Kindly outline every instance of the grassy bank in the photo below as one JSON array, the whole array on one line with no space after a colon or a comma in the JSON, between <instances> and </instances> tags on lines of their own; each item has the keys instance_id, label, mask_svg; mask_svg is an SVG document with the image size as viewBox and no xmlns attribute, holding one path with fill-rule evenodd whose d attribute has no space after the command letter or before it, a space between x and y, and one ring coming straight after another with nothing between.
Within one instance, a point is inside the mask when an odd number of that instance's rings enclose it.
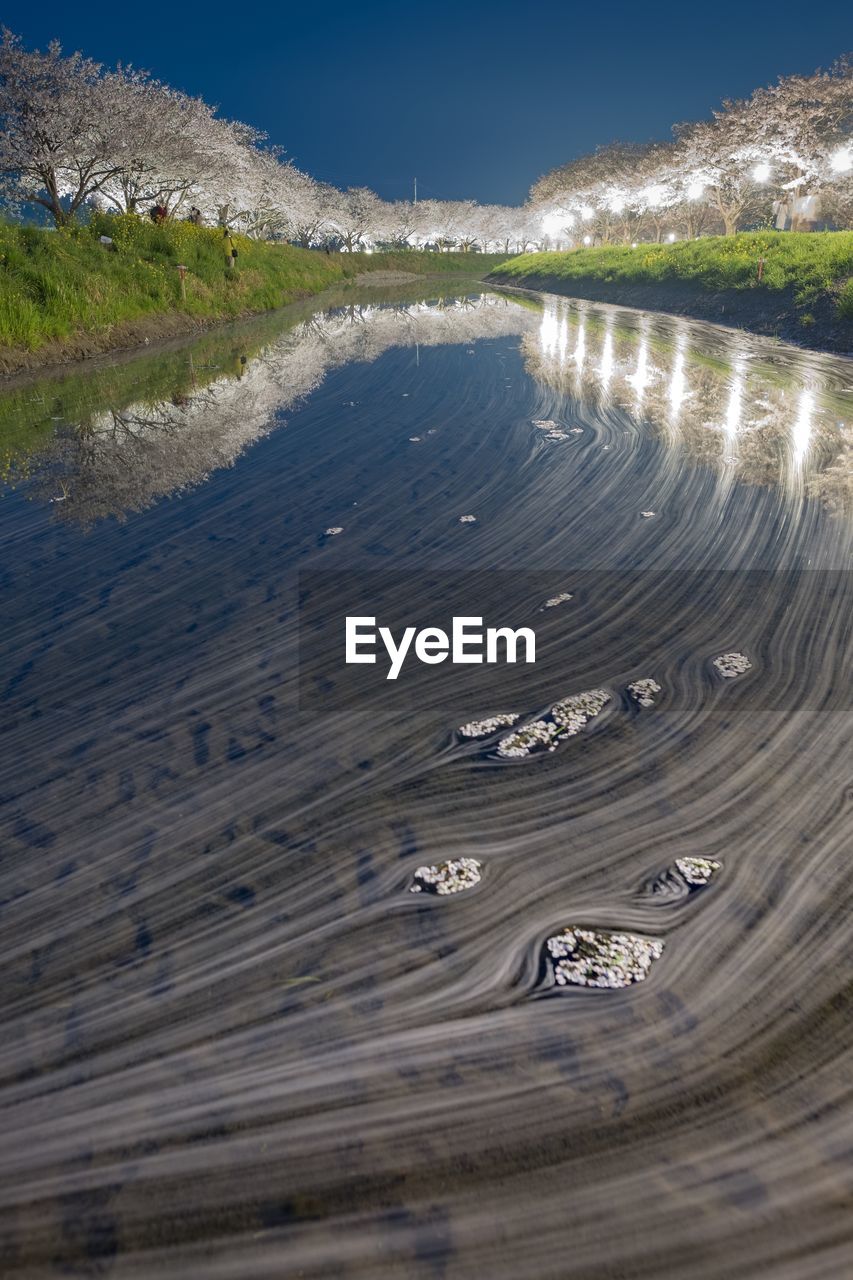
<instances>
[{"instance_id":1,"label":"grassy bank","mask_svg":"<svg viewBox=\"0 0 853 1280\"><path fill-rule=\"evenodd\" d=\"M421 274L481 276L504 260L503 256L410 252L346 255L305 250L233 236L238 255L233 270L226 271L226 247L221 231L178 222L158 226L145 219L127 216L98 218L89 226L60 231L0 225L0 357L6 370L29 363L24 353L60 358L65 350L71 357L131 344L158 335L157 317L170 318L162 330L165 336L209 322L262 312L317 293L367 272L391 271ZM186 265L185 298L182 294L178 264ZM112 247L100 244L99 235L109 234Z\"/></svg>"},{"instance_id":2,"label":"grassy bank","mask_svg":"<svg viewBox=\"0 0 853 1280\"><path fill-rule=\"evenodd\" d=\"M607 246L560 253L527 254L502 264L490 277L493 281L603 301L691 315L834 350L849 351L853 345L853 232L797 233L762 232L659 245Z\"/></svg>"}]
</instances>

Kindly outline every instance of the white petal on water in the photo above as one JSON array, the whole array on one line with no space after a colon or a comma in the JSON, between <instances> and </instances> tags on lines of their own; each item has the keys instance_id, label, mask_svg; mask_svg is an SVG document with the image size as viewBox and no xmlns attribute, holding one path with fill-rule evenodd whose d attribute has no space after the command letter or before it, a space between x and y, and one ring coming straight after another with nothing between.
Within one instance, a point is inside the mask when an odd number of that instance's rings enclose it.
<instances>
[{"instance_id":1,"label":"white petal on water","mask_svg":"<svg viewBox=\"0 0 853 1280\"><path fill-rule=\"evenodd\" d=\"M746 655L740 652L731 651L717 657L712 661L715 667L724 678L731 679L740 675L751 669L752 664Z\"/></svg>"},{"instance_id":2,"label":"white petal on water","mask_svg":"<svg viewBox=\"0 0 853 1280\"><path fill-rule=\"evenodd\" d=\"M554 596L548 598L541 607L540 611L556 607L565 602L570 601L573 597L571 593L567 592L562 592Z\"/></svg>"},{"instance_id":3,"label":"white petal on water","mask_svg":"<svg viewBox=\"0 0 853 1280\"><path fill-rule=\"evenodd\" d=\"M654 705L655 695L661 692L661 686L652 678L648 677L639 679L626 686L630 695L640 706L646 707Z\"/></svg>"},{"instance_id":4,"label":"white petal on water","mask_svg":"<svg viewBox=\"0 0 853 1280\"><path fill-rule=\"evenodd\" d=\"M469 722L459 727L458 731L461 736L468 738L477 738L490 735L498 729L513 725L520 717L520 713L500 713L482 720Z\"/></svg>"},{"instance_id":5,"label":"white petal on water","mask_svg":"<svg viewBox=\"0 0 853 1280\"><path fill-rule=\"evenodd\" d=\"M558 985L574 985L613 989L620 989L642 981L647 977L653 962L661 956L665 945L662 939L643 937L629 933L599 931L577 926L569 926L546 940L546 949L553 964L555 980Z\"/></svg>"},{"instance_id":6,"label":"white petal on water","mask_svg":"<svg viewBox=\"0 0 853 1280\"><path fill-rule=\"evenodd\" d=\"M686 856L675 860L675 867L687 884L693 887L699 887L707 884L721 868L721 864L715 860L694 856Z\"/></svg>"},{"instance_id":7,"label":"white petal on water","mask_svg":"<svg viewBox=\"0 0 853 1280\"><path fill-rule=\"evenodd\" d=\"M578 734L588 721L599 713L610 699L610 693L601 689L592 689L570 696L554 704L543 718L531 722L503 738L498 745L497 754L504 758L522 758L543 747L554 751L559 740Z\"/></svg>"},{"instance_id":8,"label":"white petal on water","mask_svg":"<svg viewBox=\"0 0 853 1280\"><path fill-rule=\"evenodd\" d=\"M420 866L414 874L414 881L410 888L410 892L428 892L441 896L445 896L465 891L478 883L481 878L481 864L475 859L468 857L461 857L436 864Z\"/></svg>"}]
</instances>

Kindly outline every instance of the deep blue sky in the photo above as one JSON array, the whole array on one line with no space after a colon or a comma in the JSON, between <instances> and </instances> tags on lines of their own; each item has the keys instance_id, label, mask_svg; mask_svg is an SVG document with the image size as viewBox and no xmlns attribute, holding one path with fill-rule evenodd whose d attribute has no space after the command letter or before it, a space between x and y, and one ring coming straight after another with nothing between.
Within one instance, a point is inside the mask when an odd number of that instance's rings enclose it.
<instances>
[{"instance_id":1,"label":"deep blue sky","mask_svg":"<svg viewBox=\"0 0 853 1280\"><path fill-rule=\"evenodd\" d=\"M134 0L133 4L6 0L2 21L34 46L57 36L68 50L79 48L99 60L132 62L174 85L220 105L223 113L265 129L299 166L339 186L367 184L389 199L408 195L417 174L420 195L519 203L540 173L605 141L666 136L673 121L704 116L725 96L739 96L783 73L812 71L853 46L853 18L847 2L793 3L669 2L527 2L354 2L218 4L213 0Z\"/></svg>"}]
</instances>

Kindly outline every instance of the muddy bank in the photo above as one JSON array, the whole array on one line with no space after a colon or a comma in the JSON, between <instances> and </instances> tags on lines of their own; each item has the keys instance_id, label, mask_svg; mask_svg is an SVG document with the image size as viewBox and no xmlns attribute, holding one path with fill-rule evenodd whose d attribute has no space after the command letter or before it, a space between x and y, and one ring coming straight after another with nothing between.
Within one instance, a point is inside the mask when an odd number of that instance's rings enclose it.
<instances>
[{"instance_id":1,"label":"muddy bank","mask_svg":"<svg viewBox=\"0 0 853 1280\"><path fill-rule=\"evenodd\" d=\"M523 277L505 275L498 270L486 277L486 283L551 293L580 299L672 314L748 330L753 333L777 338L802 347L853 356L853 324L839 319L835 311L835 299L827 293L806 306L796 304L793 290L735 289L711 292L688 281L652 282L631 284L603 281L592 278L568 280L543 274L532 273Z\"/></svg>"}]
</instances>

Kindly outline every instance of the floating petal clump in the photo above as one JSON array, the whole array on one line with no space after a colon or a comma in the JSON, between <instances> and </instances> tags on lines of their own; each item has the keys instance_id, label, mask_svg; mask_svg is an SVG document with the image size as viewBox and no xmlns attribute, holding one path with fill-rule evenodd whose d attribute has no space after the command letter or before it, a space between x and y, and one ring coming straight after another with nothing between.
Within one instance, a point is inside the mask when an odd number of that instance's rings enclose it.
<instances>
[{"instance_id":1,"label":"floating petal clump","mask_svg":"<svg viewBox=\"0 0 853 1280\"><path fill-rule=\"evenodd\" d=\"M459 517L459 523L471 523L476 522L477 517L471 514L467 514Z\"/></svg>"},{"instance_id":2,"label":"floating petal clump","mask_svg":"<svg viewBox=\"0 0 853 1280\"><path fill-rule=\"evenodd\" d=\"M640 706L647 707L654 705L655 695L661 692L661 687L653 678L643 678L631 683L627 686L629 694Z\"/></svg>"},{"instance_id":3,"label":"floating petal clump","mask_svg":"<svg viewBox=\"0 0 853 1280\"><path fill-rule=\"evenodd\" d=\"M642 518L647 519L655 518L656 512L649 510L647 511L641 511L640 514Z\"/></svg>"},{"instance_id":4,"label":"floating petal clump","mask_svg":"<svg viewBox=\"0 0 853 1280\"><path fill-rule=\"evenodd\" d=\"M550 714L559 727L561 736L566 735L571 736L579 732L588 720L599 714L610 699L610 693L601 689L592 689L570 696L554 704L551 709Z\"/></svg>"},{"instance_id":5,"label":"floating petal clump","mask_svg":"<svg viewBox=\"0 0 853 1280\"><path fill-rule=\"evenodd\" d=\"M730 679L738 676L751 669L752 665L746 654L738 652L729 652L714 658L713 664L724 678Z\"/></svg>"},{"instance_id":6,"label":"floating petal clump","mask_svg":"<svg viewBox=\"0 0 853 1280\"><path fill-rule=\"evenodd\" d=\"M343 531L343 527L333 526L329 527L324 531L326 536L335 536L339 534Z\"/></svg>"},{"instance_id":7,"label":"floating petal clump","mask_svg":"<svg viewBox=\"0 0 853 1280\"><path fill-rule=\"evenodd\" d=\"M560 429L553 429L545 434L545 439L553 441L560 441L568 438L568 433Z\"/></svg>"},{"instance_id":8,"label":"floating petal clump","mask_svg":"<svg viewBox=\"0 0 853 1280\"><path fill-rule=\"evenodd\" d=\"M557 726L552 722L541 719L530 723L506 737L498 745L497 754L505 758L518 758L526 756L539 747L551 744L556 732Z\"/></svg>"},{"instance_id":9,"label":"floating petal clump","mask_svg":"<svg viewBox=\"0 0 853 1280\"><path fill-rule=\"evenodd\" d=\"M602 932L570 925L560 933L547 939L546 947L554 966L555 980L559 986L571 985L615 989L620 989L642 981L646 978L653 962L661 956L664 946L663 940L642 937L628 933Z\"/></svg>"},{"instance_id":10,"label":"floating petal clump","mask_svg":"<svg viewBox=\"0 0 853 1280\"><path fill-rule=\"evenodd\" d=\"M610 693L601 689L592 689L566 698L554 704L542 719L531 722L503 738L498 745L497 754L504 758L521 758L542 747L552 752L561 738L577 735L588 721L600 712L610 699Z\"/></svg>"},{"instance_id":11,"label":"floating petal clump","mask_svg":"<svg viewBox=\"0 0 853 1280\"><path fill-rule=\"evenodd\" d=\"M573 597L571 593L563 592L547 599L544 603L541 609L548 609L556 607L565 602L570 601Z\"/></svg>"},{"instance_id":12,"label":"floating petal clump","mask_svg":"<svg viewBox=\"0 0 853 1280\"><path fill-rule=\"evenodd\" d=\"M458 731L461 736L468 738L478 738L487 736L494 733L497 729L513 725L520 717L520 713L500 713L479 721L473 721L459 727Z\"/></svg>"},{"instance_id":13,"label":"floating petal clump","mask_svg":"<svg viewBox=\"0 0 853 1280\"><path fill-rule=\"evenodd\" d=\"M701 857L687 856L675 860L675 867L689 886L694 887L700 887L708 884L715 874L721 868L721 864L714 860Z\"/></svg>"},{"instance_id":14,"label":"floating petal clump","mask_svg":"<svg viewBox=\"0 0 853 1280\"><path fill-rule=\"evenodd\" d=\"M409 890L414 893L428 892L442 896L458 893L471 888L481 880L480 862L468 856L436 864L418 868L414 875L414 882Z\"/></svg>"},{"instance_id":15,"label":"floating petal clump","mask_svg":"<svg viewBox=\"0 0 853 1280\"><path fill-rule=\"evenodd\" d=\"M537 420L532 420L532 425L544 431L551 431L559 429L559 425L556 421L549 419L539 419Z\"/></svg>"}]
</instances>

